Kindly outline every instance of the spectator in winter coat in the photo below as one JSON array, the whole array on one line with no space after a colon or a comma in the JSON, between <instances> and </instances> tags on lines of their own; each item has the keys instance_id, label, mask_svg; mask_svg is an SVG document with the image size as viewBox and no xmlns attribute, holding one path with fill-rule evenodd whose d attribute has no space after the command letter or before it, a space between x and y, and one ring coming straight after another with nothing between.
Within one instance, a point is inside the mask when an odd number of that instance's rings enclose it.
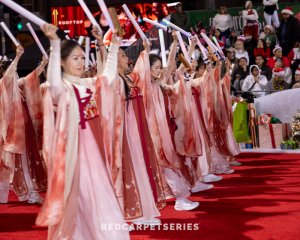
<instances>
[{"instance_id":1,"label":"spectator in winter coat","mask_svg":"<svg viewBox=\"0 0 300 240\"><path fill-rule=\"evenodd\" d=\"M225 36L222 36L222 33L220 29L215 29L214 34L214 35L218 42L221 48L223 49L225 48L225 44L226 40Z\"/></svg>"},{"instance_id":2,"label":"spectator in winter coat","mask_svg":"<svg viewBox=\"0 0 300 240\"><path fill-rule=\"evenodd\" d=\"M259 67L261 75L267 76L266 77L269 82L272 78L272 69L266 65L266 59L261 55L257 55L255 59L255 64Z\"/></svg>"},{"instance_id":3,"label":"spectator in winter coat","mask_svg":"<svg viewBox=\"0 0 300 240\"><path fill-rule=\"evenodd\" d=\"M257 97L264 96L265 94L266 87L268 83L268 81L266 77L260 74L260 70L258 66L256 65L251 65L250 68L249 75L244 79L242 87L242 91L252 92L253 95Z\"/></svg>"},{"instance_id":4,"label":"spectator in winter coat","mask_svg":"<svg viewBox=\"0 0 300 240\"><path fill-rule=\"evenodd\" d=\"M292 82L292 72L290 67L286 67L282 59L279 58L278 60L277 58L274 69L279 68L285 69L284 70L284 81L288 83L290 85Z\"/></svg>"},{"instance_id":5,"label":"spectator in winter coat","mask_svg":"<svg viewBox=\"0 0 300 240\"><path fill-rule=\"evenodd\" d=\"M182 7L182 3L179 2L175 7L175 12L171 13L170 19L170 23L171 22L181 28L185 30L186 31L192 31L192 29L190 29L190 24L189 19L187 15L183 10Z\"/></svg>"},{"instance_id":6,"label":"spectator in winter coat","mask_svg":"<svg viewBox=\"0 0 300 240\"><path fill-rule=\"evenodd\" d=\"M232 85L235 92L236 91L241 91L242 84L245 78L247 77L248 73L247 60L245 57L241 57L238 61L238 62L237 66L233 69L231 76Z\"/></svg>"},{"instance_id":7,"label":"spectator in winter coat","mask_svg":"<svg viewBox=\"0 0 300 240\"><path fill-rule=\"evenodd\" d=\"M284 57L282 53L282 48L280 46L276 46L273 50L274 57L270 58L269 59L267 63L268 66L272 69L273 69L277 60L278 59L282 59L284 63L284 64L286 67L290 67L290 63L287 57Z\"/></svg>"},{"instance_id":8,"label":"spectator in winter coat","mask_svg":"<svg viewBox=\"0 0 300 240\"><path fill-rule=\"evenodd\" d=\"M267 45L264 39L259 39L257 43L257 45L254 49L254 55L255 57L259 55L263 56L265 59L269 59L271 56L271 52L269 47L267 47Z\"/></svg>"},{"instance_id":9,"label":"spectator in winter coat","mask_svg":"<svg viewBox=\"0 0 300 240\"><path fill-rule=\"evenodd\" d=\"M284 77L285 73L284 69L280 68L275 68L273 71L273 75L272 80L268 82L267 89L269 92L270 93L277 92L275 91L280 91L284 90L289 89L289 85L285 80L284 82Z\"/></svg>"},{"instance_id":10,"label":"spectator in winter coat","mask_svg":"<svg viewBox=\"0 0 300 240\"><path fill-rule=\"evenodd\" d=\"M236 40L237 42L237 34L235 30L233 28L230 32L230 35L228 39L226 39L226 46L227 48L234 47L235 45Z\"/></svg>"},{"instance_id":11,"label":"spectator in winter coat","mask_svg":"<svg viewBox=\"0 0 300 240\"><path fill-rule=\"evenodd\" d=\"M264 28L264 34L265 34L263 39L266 41L267 47L269 47L272 51L274 47L275 47L277 39L276 40L276 35L275 35L273 26L269 25L266 25Z\"/></svg>"},{"instance_id":12,"label":"spectator in winter coat","mask_svg":"<svg viewBox=\"0 0 300 240\"><path fill-rule=\"evenodd\" d=\"M300 43L299 41L295 48L294 47L290 53L289 52L288 58L291 63L291 68L293 73L293 75L298 67L299 67L300 63Z\"/></svg>"},{"instance_id":13,"label":"spectator in winter coat","mask_svg":"<svg viewBox=\"0 0 300 240\"><path fill-rule=\"evenodd\" d=\"M254 50L257 45L257 40L253 38L250 32L245 32L244 35L245 39L244 44L244 48L247 53L248 53L249 59L248 65L250 65L254 64L255 57L254 56Z\"/></svg>"},{"instance_id":14,"label":"spectator in winter coat","mask_svg":"<svg viewBox=\"0 0 300 240\"><path fill-rule=\"evenodd\" d=\"M281 11L283 19L281 21L277 36L281 47L282 47L283 56L287 56L290 52L300 40L300 25L299 20L294 17L293 14L292 10L290 8L286 8Z\"/></svg>"}]
</instances>

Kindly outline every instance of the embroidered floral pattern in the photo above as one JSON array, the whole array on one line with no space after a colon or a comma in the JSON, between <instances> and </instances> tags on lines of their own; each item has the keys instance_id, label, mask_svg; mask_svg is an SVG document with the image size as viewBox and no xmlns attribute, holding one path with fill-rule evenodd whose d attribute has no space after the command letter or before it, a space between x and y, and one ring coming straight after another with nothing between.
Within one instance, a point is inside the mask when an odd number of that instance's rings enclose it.
<instances>
[{"instance_id":1,"label":"embroidered floral pattern","mask_svg":"<svg viewBox=\"0 0 300 240\"><path fill-rule=\"evenodd\" d=\"M83 110L84 115L84 119L87 120L94 118L100 115L99 114L97 107L96 102L93 96L90 99L90 100L86 105Z\"/></svg>"},{"instance_id":2,"label":"embroidered floral pattern","mask_svg":"<svg viewBox=\"0 0 300 240\"><path fill-rule=\"evenodd\" d=\"M90 89L86 88L86 96L84 97L81 96L79 90L73 85L76 97L77 97L79 107L80 119L80 123L82 128L83 128L84 130L86 121L87 121L99 116L99 113L96 102L94 98L93 93Z\"/></svg>"},{"instance_id":3,"label":"embroidered floral pattern","mask_svg":"<svg viewBox=\"0 0 300 240\"><path fill-rule=\"evenodd\" d=\"M128 98L137 97L142 96L142 92L140 88L136 86L134 87L129 87Z\"/></svg>"}]
</instances>

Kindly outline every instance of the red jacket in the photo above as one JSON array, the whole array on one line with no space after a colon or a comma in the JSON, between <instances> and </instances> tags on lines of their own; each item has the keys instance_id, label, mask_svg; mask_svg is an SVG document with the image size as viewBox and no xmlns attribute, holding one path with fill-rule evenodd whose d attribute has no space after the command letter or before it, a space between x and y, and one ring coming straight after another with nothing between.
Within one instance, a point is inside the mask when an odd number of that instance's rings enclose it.
<instances>
[{"instance_id":1,"label":"red jacket","mask_svg":"<svg viewBox=\"0 0 300 240\"><path fill-rule=\"evenodd\" d=\"M271 53L270 48L266 48L266 50L263 48L254 48L254 56L256 57L258 55L262 55L264 58L269 59L271 57Z\"/></svg>"},{"instance_id":2,"label":"red jacket","mask_svg":"<svg viewBox=\"0 0 300 240\"><path fill-rule=\"evenodd\" d=\"M274 68L276 61L275 57L272 57L271 59L270 57L267 63L267 67L268 66L272 69ZM287 57L283 57L282 59L285 66L286 67L290 67L290 62Z\"/></svg>"}]
</instances>

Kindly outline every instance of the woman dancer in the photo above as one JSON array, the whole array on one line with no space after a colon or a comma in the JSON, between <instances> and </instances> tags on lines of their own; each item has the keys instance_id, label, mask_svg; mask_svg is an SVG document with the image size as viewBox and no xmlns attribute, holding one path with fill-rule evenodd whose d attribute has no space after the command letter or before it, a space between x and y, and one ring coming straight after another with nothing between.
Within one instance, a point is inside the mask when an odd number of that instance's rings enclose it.
<instances>
[{"instance_id":1,"label":"woman dancer","mask_svg":"<svg viewBox=\"0 0 300 240\"><path fill-rule=\"evenodd\" d=\"M114 34L103 74L94 78L81 79L84 69L84 53L78 44L71 40L65 40L61 43L56 33L57 27L45 23L42 27L43 32L50 40L52 50L50 56L47 74L48 87L44 93L44 142L43 149L48 168L48 189L45 202L36 222L39 226L48 226L48 239L61 239L65 238L76 239L129 239L128 232L124 223L122 213L117 201L105 164L105 158L103 152L103 129L105 106L100 100L103 95L109 96L110 88L116 74L116 61L118 52L119 42ZM54 125L54 113L53 104L56 105L56 122Z\"/></svg>"},{"instance_id":2,"label":"woman dancer","mask_svg":"<svg viewBox=\"0 0 300 240\"><path fill-rule=\"evenodd\" d=\"M165 198L163 190L162 180L159 168L159 164L165 164L169 166L168 162L159 163L152 138L151 137L148 124L143 100L145 71L147 71L144 66L148 66L143 62L148 58L148 54L145 50L141 54L132 73L127 76L128 64L128 58L121 48L118 55L118 70L119 76L115 84L114 121L115 119L114 130L113 162L111 164L111 169L113 182L118 199L124 213L125 219L132 220L136 224L158 225L161 221L155 217L161 216L157 208L165 207ZM145 70L138 72L137 68Z\"/></svg>"},{"instance_id":3,"label":"woman dancer","mask_svg":"<svg viewBox=\"0 0 300 240\"><path fill-rule=\"evenodd\" d=\"M163 152L165 156L169 161L178 162L182 164L180 156L176 152L173 145L170 132L166 114L163 94L161 88L161 82L164 77L162 70L162 61L158 55L150 54L150 63L151 81L151 85L148 89L148 93L152 98L154 105L155 117L159 123L158 134L162 141L163 145ZM175 210L191 210L198 207L199 203L188 200L187 197L190 196L190 189L185 182L181 172L178 164L178 168L173 169L169 168L162 168L161 170L166 181L172 192L176 198Z\"/></svg>"},{"instance_id":4,"label":"woman dancer","mask_svg":"<svg viewBox=\"0 0 300 240\"><path fill-rule=\"evenodd\" d=\"M44 68L47 63L45 57L40 66L24 78L19 79L16 70L17 64L24 50L18 45L16 58L9 67L1 80L2 86L1 102L5 104L0 108L4 111L1 112L2 117L0 121L3 127L1 149L2 147L1 156L3 163L0 172L2 189L1 192L1 202L5 203L8 199L9 183L11 182L13 189L20 201L27 201L30 203L42 203L42 199L38 192L45 190L47 186L46 166L40 154L41 144L42 111L41 102L41 98L39 90L39 75L43 72Z\"/></svg>"}]
</instances>

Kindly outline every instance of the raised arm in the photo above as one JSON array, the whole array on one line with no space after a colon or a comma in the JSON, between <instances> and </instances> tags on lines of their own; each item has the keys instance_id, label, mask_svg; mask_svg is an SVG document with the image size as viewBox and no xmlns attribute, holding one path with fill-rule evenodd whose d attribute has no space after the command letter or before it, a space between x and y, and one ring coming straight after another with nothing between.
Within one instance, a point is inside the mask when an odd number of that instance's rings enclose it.
<instances>
[{"instance_id":1,"label":"raised arm","mask_svg":"<svg viewBox=\"0 0 300 240\"><path fill-rule=\"evenodd\" d=\"M191 57L195 49L196 44L197 42L196 37L192 37L191 44L188 51L188 55L191 59ZM179 74L180 73L183 73L186 69L186 68L182 62L178 69Z\"/></svg>"},{"instance_id":2,"label":"raised arm","mask_svg":"<svg viewBox=\"0 0 300 240\"><path fill-rule=\"evenodd\" d=\"M172 35L174 40L170 47L170 49L168 57L167 74L166 79L169 79L171 75L172 71L172 68L173 70L175 66L176 68L176 55L178 43L178 40L175 31L173 31Z\"/></svg>"},{"instance_id":3,"label":"raised arm","mask_svg":"<svg viewBox=\"0 0 300 240\"><path fill-rule=\"evenodd\" d=\"M171 85L167 84L167 74L168 70L166 67L164 70L163 68L162 74L161 72L160 79L157 81L160 81L160 86L163 92L167 94L168 95L172 95L174 92L174 87Z\"/></svg>"},{"instance_id":4,"label":"raised arm","mask_svg":"<svg viewBox=\"0 0 300 240\"><path fill-rule=\"evenodd\" d=\"M143 42L144 50L145 51L140 52L139 56L136 62L132 73L128 75L131 79L133 81L134 85L140 88L143 92L147 91L146 88L151 85L150 63L149 58L150 46L149 41L145 39Z\"/></svg>"},{"instance_id":5,"label":"raised arm","mask_svg":"<svg viewBox=\"0 0 300 240\"><path fill-rule=\"evenodd\" d=\"M56 104L60 95L60 94L64 92L64 87L62 82L61 69L61 42L59 38L56 33L57 29L57 27L53 25L49 24L46 24L41 27L41 30L44 32L45 36L49 38L50 42L50 47L51 45L50 52L49 61L47 73L47 80L49 83L49 88L51 95L52 99Z\"/></svg>"},{"instance_id":6,"label":"raised arm","mask_svg":"<svg viewBox=\"0 0 300 240\"><path fill-rule=\"evenodd\" d=\"M195 46L196 48L197 41L196 37L193 36L191 40L191 44L188 51L188 56L191 58L194 51L195 51Z\"/></svg>"},{"instance_id":7,"label":"raised arm","mask_svg":"<svg viewBox=\"0 0 300 240\"><path fill-rule=\"evenodd\" d=\"M107 59L102 75L105 75L103 76L107 77L109 85L110 83L111 85L116 78L117 70L117 65L118 53L121 39L118 37L116 33L114 33L112 37L112 39L108 54Z\"/></svg>"},{"instance_id":8,"label":"raised arm","mask_svg":"<svg viewBox=\"0 0 300 240\"><path fill-rule=\"evenodd\" d=\"M20 45L18 45L16 51L16 56L15 58L6 71L3 76L3 82L5 85L10 84L10 82L15 75L13 74L16 72L18 63L21 57L24 52L24 48Z\"/></svg>"},{"instance_id":9,"label":"raised arm","mask_svg":"<svg viewBox=\"0 0 300 240\"><path fill-rule=\"evenodd\" d=\"M101 32L99 30L97 26L93 26L93 28L91 32L93 36L94 36L96 40L97 38L98 48L96 52L97 70L97 75L101 75L103 73L104 67L106 63L107 59L107 55L108 55L107 51L103 42L103 36Z\"/></svg>"},{"instance_id":10,"label":"raised arm","mask_svg":"<svg viewBox=\"0 0 300 240\"><path fill-rule=\"evenodd\" d=\"M45 56L43 56L42 60L38 67L36 68L37 74L36 72L37 76L41 76L40 75L44 70L46 66L48 63L48 59L45 58Z\"/></svg>"}]
</instances>

